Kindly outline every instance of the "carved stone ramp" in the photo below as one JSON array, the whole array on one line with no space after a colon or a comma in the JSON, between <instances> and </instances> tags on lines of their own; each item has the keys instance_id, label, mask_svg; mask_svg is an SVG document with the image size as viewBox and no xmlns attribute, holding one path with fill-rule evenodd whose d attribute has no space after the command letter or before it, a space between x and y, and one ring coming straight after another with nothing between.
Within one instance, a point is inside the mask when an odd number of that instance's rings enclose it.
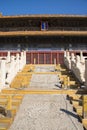
<instances>
[{"instance_id":1,"label":"carved stone ramp","mask_svg":"<svg viewBox=\"0 0 87 130\"><path fill-rule=\"evenodd\" d=\"M35 94L33 95L25 95L22 103L13 123L9 130L84 130L82 124L79 122L77 114L74 112L72 106L66 98L66 95L64 94L55 94L49 95L43 94Z\"/></svg>"},{"instance_id":2,"label":"carved stone ramp","mask_svg":"<svg viewBox=\"0 0 87 130\"><path fill-rule=\"evenodd\" d=\"M33 74L32 77L30 85L30 89L35 89L39 90L37 89L46 90L55 90L60 88L55 85L60 81L58 81L58 77L57 74L51 74L53 75L49 74Z\"/></svg>"},{"instance_id":3,"label":"carved stone ramp","mask_svg":"<svg viewBox=\"0 0 87 130\"><path fill-rule=\"evenodd\" d=\"M39 90L37 89L46 90L55 90L60 88L55 85L58 84L59 81L58 74L55 73L55 66L46 65L48 66L46 66L36 66L35 69L35 74L33 74L31 80L30 85L30 89L35 89Z\"/></svg>"}]
</instances>

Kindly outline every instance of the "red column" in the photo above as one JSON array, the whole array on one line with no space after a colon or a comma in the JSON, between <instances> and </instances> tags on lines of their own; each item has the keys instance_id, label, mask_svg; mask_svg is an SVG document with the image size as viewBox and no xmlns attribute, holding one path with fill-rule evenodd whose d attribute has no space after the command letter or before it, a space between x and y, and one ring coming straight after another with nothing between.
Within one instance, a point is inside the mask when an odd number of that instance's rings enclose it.
<instances>
[{"instance_id":1,"label":"red column","mask_svg":"<svg viewBox=\"0 0 87 130\"><path fill-rule=\"evenodd\" d=\"M38 65L39 63L39 51L38 53Z\"/></svg>"},{"instance_id":2,"label":"red column","mask_svg":"<svg viewBox=\"0 0 87 130\"><path fill-rule=\"evenodd\" d=\"M33 52L31 52L31 64L33 64Z\"/></svg>"},{"instance_id":3,"label":"red column","mask_svg":"<svg viewBox=\"0 0 87 130\"><path fill-rule=\"evenodd\" d=\"M46 64L46 53L44 53L44 64Z\"/></svg>"},{"instance_id":4,"label":"red column","mask_svg":"<svg viewBox=\"0 0 87 130\"><path fill-rule=\"evenodd\" d=\"M57 51L57 64L59 64L59 53Z\"/></svg>"},{"instance_id":5,"label":"red column","mask_svg":"<svg viewBox=\"0 0 87 130\"><path fill-rule=\"evenodd\" d=\"M52 64L52 55L53 53L51 51L51 59L50 63Z\"/></svg>"}]
</instances>

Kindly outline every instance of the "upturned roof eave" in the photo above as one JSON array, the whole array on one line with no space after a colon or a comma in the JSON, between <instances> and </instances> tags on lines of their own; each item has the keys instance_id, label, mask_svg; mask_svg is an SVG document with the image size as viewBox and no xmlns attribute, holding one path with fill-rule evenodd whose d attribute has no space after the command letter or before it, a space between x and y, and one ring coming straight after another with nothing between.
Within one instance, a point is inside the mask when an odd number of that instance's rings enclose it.
<instances>
[{"instance_id":1,"label":"upturned roof eave","mask_svg":"<svg viewBox=\"0 0 87 130\"><path fill-rule=\"evenodd\" d=\"M8 19L13 18L87 18L87 15L65 15L59 14L61 15L57 14L44 14L40 15L42 14L37 14L33 15L29 14L31 15L19 15L5 16L1 15L0 18L4 18Z\"/></svg>"}]
</instances>

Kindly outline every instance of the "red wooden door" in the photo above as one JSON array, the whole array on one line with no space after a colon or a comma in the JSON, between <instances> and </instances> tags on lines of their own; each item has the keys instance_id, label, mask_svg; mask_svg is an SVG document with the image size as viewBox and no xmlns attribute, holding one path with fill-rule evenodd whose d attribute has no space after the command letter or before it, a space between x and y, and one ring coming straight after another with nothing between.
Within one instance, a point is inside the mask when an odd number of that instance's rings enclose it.
<instances>
[{"instance_id":1,"label":"red wooden door","mask_svg":"<svg viewBox=\"0 0 87 130\"><path fill-rule=\"evenodd\" d=\"M30 51L32 52L27 52L27 54L26 59L27 63L32 64L60 64L58 63L63 64L64 58L64 52L62 51L47 51L49 52L45 51Z\"/></svg>"}]
</instances>

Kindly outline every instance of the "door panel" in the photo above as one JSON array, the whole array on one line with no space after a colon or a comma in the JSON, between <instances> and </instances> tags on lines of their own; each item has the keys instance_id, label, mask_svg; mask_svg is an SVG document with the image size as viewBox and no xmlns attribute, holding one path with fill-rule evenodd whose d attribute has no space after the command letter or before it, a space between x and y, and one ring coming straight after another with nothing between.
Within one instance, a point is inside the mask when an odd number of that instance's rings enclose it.
<instances>
[{"instance_id":1,"label":"door panel","mask_svg":"<svg viewBox=\"0 0 87 130\"><path fill-rule=\"evenodd\" d=\"M39 51L30 51L32 52L27 52L27 60L26 58L27 62L28 65L28 63L31 64L35 64L33 63L38 64L60 64L58 63L62 64L65 62L63 62L64 60L64 52L62 51L47 51L49 52L45 51L47 52Z\"/></svg>"}]
</instances>

